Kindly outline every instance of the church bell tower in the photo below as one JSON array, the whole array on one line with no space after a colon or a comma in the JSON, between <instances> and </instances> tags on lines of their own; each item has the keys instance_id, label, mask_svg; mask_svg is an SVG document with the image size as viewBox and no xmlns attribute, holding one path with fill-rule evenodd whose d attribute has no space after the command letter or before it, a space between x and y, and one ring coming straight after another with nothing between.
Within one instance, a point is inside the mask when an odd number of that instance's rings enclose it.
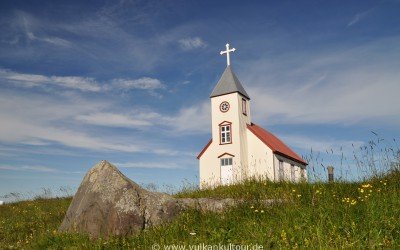
<instances>
[{"instance_id":1,"label":"church bell tower","mask_svg":"<svg viewBox=\"0 0 400 250\"><path fill-rule=\"evenodd\" d=\"M277 137L268 131L253 123L251 119L250 98L233 71L230 62L230 53L235 51L235 48L230 49L228 44L226 44L226 50L219 53L222 55L226 54L227 58L227 66L212 92L210 96L211 102L212 126L212 138L198 155L200 175L200 188L214 187L220 185L228 185L241 182L249 178L267 179L273 181L288 181L297 182L307 180L307 175L306 170L307 162L286 145Z\"/></svg>"},{"instance_id":2,"label":"church bell tower","mask_svg":"<svg viewBox=\"0 0 400 250\"><path fill-rule=\"evenodd\" d=\"M221 51L220 55L227 54L227 66L220 79L216 85L210 96L211 102L212 124L212 141L215 146L214 150L217 156L217 160L216 164L220 169L220 176L222 184L227 184L239 181L246 177L248 159L247 158L247 125L251 124L250 102L250 98L233 71L230 62L230 53L236 49L229 49L229 44L226 44L226 51Z\"/></svg>"}]
</instances>

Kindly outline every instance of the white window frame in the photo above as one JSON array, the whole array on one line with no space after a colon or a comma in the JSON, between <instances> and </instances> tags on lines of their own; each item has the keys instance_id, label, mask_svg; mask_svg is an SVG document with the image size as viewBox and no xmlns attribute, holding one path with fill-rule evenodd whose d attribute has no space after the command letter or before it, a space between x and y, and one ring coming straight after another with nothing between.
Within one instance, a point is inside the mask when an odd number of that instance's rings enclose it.
<instances>
[{"instance_id":1,"label":"white window frame","mask_svg":"<svg viewBox=\"0 0 400 250\"><path fill-rule=\"evenodd\" d=\"M228 144L232 143L232 137L231 124L227 124L225 125L220 125L220 144Z\"/></svg>"},{"instance_id":2,"label":"white window frame","mask_svg":"<svg viewBox=\"0 0 400 250\"><path fill-rule=\"evenodd\" d=\"M222 166L226 166L233 165L233 158L231 157L229 158L220 158L220 165Z\"/></svg>"}]
</instances>

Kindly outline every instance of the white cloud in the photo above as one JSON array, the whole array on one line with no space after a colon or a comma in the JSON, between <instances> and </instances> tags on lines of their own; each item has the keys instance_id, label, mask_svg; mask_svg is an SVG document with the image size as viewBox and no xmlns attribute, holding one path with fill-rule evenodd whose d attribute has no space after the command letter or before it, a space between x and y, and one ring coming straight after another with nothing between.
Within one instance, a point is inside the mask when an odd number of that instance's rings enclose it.
<instances>
[{"instance_id":1,"label":"white cloud","mask_svg":"<svg viewBox=\"0 0 400 250\"><path fill-rule=\"evenodd\" d=\"M144 77L137 79L112 79L110 84L101 83L90 77L68 76L48 76L36 74L30 74L20 73L0 68L0 84L9 83L24 87L51 87L58 86L66 89L77 90L84 92L102 92L114 90L128 90L133 89L148 90L151 95L156 95L155 90L160 89L164 89L167 87L159 80L154 78Z\"/></svg>"},{"instance_id":2,"label":"white cloud","mask_svg":"<svg viewBox=\"0 0 400 250\"><path fill-rule=\"evenodd\" d=\"M44 166L18 166L4 165L0 165L0 170L4 170L19 171L24 171L43 172L52 172L50 173L61 172L57 169Z\"/></svg>"},{"instance_id":3,"label":"white cloud","mask_svg":"<svg viewBox=\"0 0 400 250\"><path fill-rule=\"evenodd\" d=\"M172 116L164 117L163 120L164 124L167 124L171 129L173 133L178 134L193 134L200 133L198 134L206 133L210 133L211 129L211 112L210 103L208 99L207 101L192 105L192 106L182 108L176 115Z\"/></svg>"},{"instance_id":4,"label":"white cloud","mask_svg":"<svg viewBox=\"0 0 400 250\"><path fill-rule=\"evenodd\" d=\"M98 82L92 78L84 77L71 76L65 77L56 76L52 76L48 81L66 88L77 89L82 91L97 92L101 91L101 87Z\"/></svg>"},{"instance_id":5,"label":"white cloud","mask_svg":"<svg viewBox=\"0 0 400 250\"><path fill-rule=\"evenodd\" d=\"M178 136L190 134L197 134L210 133L211 125L211 110L209 101L198 103L181 109L175 114L168 114L170 115L155 112L150 110L135 110L134 115L117 113L96 113L85 115L80 115L74 118L77 120L86 123L101 126L135 128L143 128L154 126L162 127L167 129L168 135L173 136Z\"/></svg>"},{"instance_id":6,"label":"white cloud","mask_svg":"<svg viewBox=\"0 0 400 250\"><path fill-rule=\"evenodd\" d=\"M116 166L123 168L137 168L156 169L180 169L183 167L180 167L177 163L173 162L174 163L166 162L127 162L125 163L115 163Z\"/></svg>"},{"instance_id":7,"label":"white cloud","mask_svg":"<svg viewBox=\"0 0 400 250\"><path fill-rule=\"evenodd\" d=\"M206 42L205 42L199 37L191 37L187 38L181 39L178 41L180 45L183 50L190 50L200 48L204 48L207 46Z\"/></svg>"},{"instance_id":8,"label":"white cloud","mask_svg":"<svg viewBox=\"0 0 400 250\"><path fill-rule=\"evenodd\" d=\"M152 123L148 121L141 119L136 119L128 115L119 114L111 113L93 113L95 114L84 115L80 115L75 118L76 120L81 121L88 124L104 126L115 127L128 127L128 128L148 126L152 125Z\"/></svg>"},{"instance_id":9,"label":"white cloud","mask_svg":"<svg viewBox=\"0 0 400 250\"><path fill-rule=\"evenodd\" d=\"M400 72L398 71L400 58L400 51L397 45L400 41L400 37L379 40L363 45L344 50L339 50L332 52L328 51L316 53L285 55L281 59L277 59L273 65L264 61L252 62L245 73L245 81L252 84L246 88L252 100L253 121L270 124L349 124L369 122L387 124L400 124L400 117L399 100L396 94L400 92Z\"/></svg>"},{"instance_id":10,"label":"white cloud","mask_svg":"<svg viewBox=\"0 0 400 250\"><path fill-rule=\"evenodd\" d=\"M88 133L80 124L74 124L70 122L76 117L83 116L87 114L94 113L105 108L109 108L111 104L105 101L99 102L81 100L77 98L59 100L40 95L29 94L29 98L13 93L12 98L9 93L0 93L0 118L2 122L0 124L0 142L23 144L28 144L32 142L36 145L41 143L46 144L56 143L74 148L81 148L99 151L109 151L134 152L148 151L155 146L148 143L144 143L136 139L135 144L121 138L110 138L105 136Z\"/></svg>"},{"instance_id":11,"label":"white cloud","mask_svg":"<svg viewBox=\"0 0 400 250\"><path fill-rule=\"evenodd\" d=\"M160 89L164 89L165 87L164 83L163 85L160 80L148 77L141 77L143 78L135 79L113 79L111 82L111 86L109 87L126 90L135 89L151 90Z\"/></svg>"},{"instance_id":12,"label":"white cloud","mask_svg":"<svg viewBox=\"0 0 400 250\"><path fill-rule=\"evenodd\" d=\"M13 83L20 86L27 87L46 87L56 85L64 88L80 90L81 91L97 92L101 90L101 86L92 78L72 76L65 77L57 76L52 76L50 77L42 75L34 74L27 74L15 72L10 70L0 69L0 80L4 80L0 83Z\"/></svg>"},{"instance_id":13,"label":"white cloud","mask_svg":"<svg viewBox=\"0 0 400 250\"><path fill-rule=\"evenodd\" d=\"M99 136L94 136L81 132L75 130L55 127L45 123L36 124L20 117L10 116L4 116L4 114L0 114L4 121L0 126L0 141L12 143L22 143L27 144L30 140L43 141L51 143L59 143L59 144L71 147L89 149L89 150L106 151L137 152L146 150L143 145L124 142L119 142L116 140L107 140L106 138Z\"/></svg>"}]
</instances>

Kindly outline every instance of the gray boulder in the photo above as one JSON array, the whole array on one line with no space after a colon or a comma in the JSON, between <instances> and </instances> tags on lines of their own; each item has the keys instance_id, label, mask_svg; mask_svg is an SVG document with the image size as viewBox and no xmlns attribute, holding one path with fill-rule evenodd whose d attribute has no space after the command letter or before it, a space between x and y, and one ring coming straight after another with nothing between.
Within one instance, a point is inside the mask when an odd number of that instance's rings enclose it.
<instances>
[{"instance_id":1,"label":"gray boulder","mask_svg":"<svg viewBox=\"0 0 400 250\"><path fill-rule=\"evenodd\" d=\"M123 236L137 233L146 228L174 218L180 212L180 208L175 199L166 194L147 191L126 177L114 166L106 161L102 161L89 170L85 176L67 211L66 215L59 229L60 232L77 232L89 234L92 237L96 238L101 236L106 237L112 235L116 235Z\"/></svg>"},{"instance_id":2,"label":"gray boulder","mask_svg":"<svg viewBox=\"0 0 400 250\"><path fill-rule=\"evenodd\" d=\"M60 232L75 232L88 234L93 238L115 236L121 236L134 235L145 229L162 223L171 221L184 210L189 209L197 209L203 212L221 212L230 207L231 207L242 201L231 199L212 199L206 198L192 199L188 198L182 199L177 199L165 193L153 192L144 189L137 184L126 177L113 165L108 162L103 160L90 169L84 178L68 209L65 217L59 229Z\"/></svg>"}]
</instances>

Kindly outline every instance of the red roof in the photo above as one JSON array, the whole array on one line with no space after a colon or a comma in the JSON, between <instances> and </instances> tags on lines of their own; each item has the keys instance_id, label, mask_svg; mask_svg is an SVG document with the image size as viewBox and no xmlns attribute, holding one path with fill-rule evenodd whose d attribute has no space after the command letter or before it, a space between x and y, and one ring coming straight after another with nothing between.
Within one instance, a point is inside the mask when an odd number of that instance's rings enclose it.
<instances>
[{"instance_id":1,"label":"red roof","mask_svg":"<svg viewBox=\"0 0 400 250\"><path fill-rule=\"evenodd\" d=\"M212 139L210 139L210 140L198 155L197 158L197 159L201 159L200 158L202 155L207 149L211 144L212 143Z\"/></svg>"},{"instance_id":2,"label":"red roof","mask_svg":"<svg viewBox=\"0 0 400 250\"><path fill-rule=\"evenodd\" d=\"M307 162L298 155L286 145L278 138L271 133L267 131L253 123L251 125L247 125L247 128L255 135L265 144L269 147L271 148L274 153L279 154L302 164L306 164L307 166Z\"/></svg>"},{"instance_id":3,"label":"red roof","mask_svg":"<svg viewBox=\"0 0 400 250\"><path fill-rule=\"evenodd\" d=\"M300 163L303 164L307 165L307 162L298 155L286 145L278 138L271 133L265 130L257 125L253 123L251 125L247 125L247 128L255 135L275 153ZM197 159L199 159L211 144L212 142L212 138L202 150L197 157Z\"/></svg>"}]
</instances>

